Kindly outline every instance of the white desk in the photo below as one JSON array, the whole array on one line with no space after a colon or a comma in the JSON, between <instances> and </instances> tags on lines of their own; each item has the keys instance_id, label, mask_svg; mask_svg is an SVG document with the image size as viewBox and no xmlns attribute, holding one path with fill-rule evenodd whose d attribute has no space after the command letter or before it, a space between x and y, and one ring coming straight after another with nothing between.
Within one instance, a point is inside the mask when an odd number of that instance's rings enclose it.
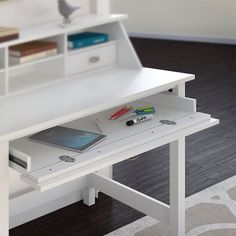
<instances>
[{"instance_id":1,"label":"white desk","mask_svg":"<svg viewBox=\"0 0 236 236\"><path fill-rule=\"evenodd\" d=\"M104 147L97 147L85 154L86 160L69 167L63 164L63 168L61 173L61 166L53 166L58 169L53 173L49 174L42 169L29 172L22 175L24 181L39 191L45 191L78 178L86 175L90 178L88 192L83 201L89 205L94 204L95 188L123 202L132 207L171 225L173 230L172 235L182 235L184 226L185 172L185 136L186 136L217 124L218 120L213 119L208 115L200 114L195 112L195 101L183 97L184 94L176 94L181 96L158 94L173 87L183 86L185 82L194 78L190 75L151 69L145 69L141 71L123 70L114 68L106 72L98 83L97 77L101 72L76 79L64 82L34 91L3 99L0 103L3 114L0 119L2 125L0 130L1 150L0 154L1 180L1 214L0 223L1 235L7 235L8 227L8 153L9 141L15 140L44 129L95 114L113 107L149 97L149 102L156 99L159 104L177 109L186 110L189 115L179 119L175 128L162 126L153 127L143 130L142 134L138 133L108 145ZM168 206L96 173L98 170L152 149L170 143L170 197L172 203ZM131 78L127 83L124 74ZM82 89L80 94L77 88ZM151 96L156 94L160 97ZM17 122L14 121L17 116ZM34 112L28 113L29 110Z\"/></svg>"},{"instance_id":2,"label":"white desk","mask_svg":"<svg viewBox=\"0 0 236 236\"><path fill-rule=\"evenodd\" d=\"M21 39L0 45L0 52L2 67L0 71L0 78L5 86L1 94L0 105L0 208L0 236L7 236L9 228L9 146L28 155L19 160L25 165L10 162L11 167L20 173L23 181L37 191L44 192L85 176L87 177L87 187L83 195L84 203L90 206L95 203L95 194L97 190L102 192L126 204L171 226L171 236L183 236L185 225L185 137L212 126L216 125L219 121L206 114L196 112L196 101L185 97L185 83L194 79L193 75L146 68L142 68L120 20L126 17L119 15L102 17L93 14L81 20L82 24L75 25L69 29L58 29L55 24L47 24L39 27L40 31L33 29L25 30ZM157 114L153 123L148 123L130 129L111 125L107 129L108 136L107 140L82 154L32 143L26 137L31 134L58 125L68 125L76 128L81 119L87 117L97 117L103 119L103 114L109 114L118 106L134 102L135 104L144 103L154 103L157 107ZM170 144L170 206L127 187L99 173L101 169L110 167L114 164L166 144ZM8 64L8 47L14 44L34 40L39 38L45 38L58 42L60 54L53 58L38 61L23 65L15 66ZM71 51L67 49L67 35L78 31L85 30L89 27L92 31L106 32L110 35L112 43L97 46L79 51ZM81 59L81 55L91 57L94 52L99 53L101 64L96 65L86 64L86 68L91 68L91 70L80 73L82 68L78 65L78 74L74 74L77 68L77 64L73 60ZM58 162L58 157L61 153L71 155L77 160L73 163ZM168 119L178 122L175 126L161 125L160 119ZM113 51L114 55L108 55L107 50ZM113 133L115 133L119 139L114 139ZM167 92L171 88L175 90L171 93ZM72 63L75 67L71 68ZM84 63L88 63L85 59Z\"/></svg>"}]
</instances>

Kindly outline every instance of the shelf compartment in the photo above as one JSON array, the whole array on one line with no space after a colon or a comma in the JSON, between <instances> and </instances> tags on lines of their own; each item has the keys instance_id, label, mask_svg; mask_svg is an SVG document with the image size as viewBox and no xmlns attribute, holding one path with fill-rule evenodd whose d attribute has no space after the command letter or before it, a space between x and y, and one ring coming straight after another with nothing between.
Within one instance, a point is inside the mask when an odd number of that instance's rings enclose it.
<instances>
[{"instance_id":1,"label":"shelf compartment","mask_svg":"<svg viewBox=\"0 0 236 236\"><path fill-rule=\"evenodd\" d=\"M117 64L120 66L129 67L135 69L139 69L143 68L132 44L130 43L129 38L126 31L123 26L120 22L113 22L105 25L101 25L87 29L88 31L108 34L109 36L110 41L112 41L116 40L117 42Z\"/></svg>"},{"instance_id":2,"label":"shelf compartment","mask_svg":"<svg viewBox=\"0 0 236 236\"><path fill-rule=\"evenodd\" d=\"M56 55L46 57L48 58L38 59L38 60L23 64L15 65L10 66L9 70L11 71L24 68L33 66L39 64L49 62L53 60L58 60L56 59L64 58L64 54L58 54Z\"/></svg>"},{"instance_id":3,"label":"shelf compartment","mask_svg":"<svg viewBox=\"0 0 236 236\"><path fill-rule=\"evenodd\" d=\"M58 25L58 21L54 22L50 22L45 24L41 24L37 26L34 25L34 26L21 29L21 33L19 39L6 42L0 44L0 48L8 47L14 45L35 40L41 39L57 35L75 32L78 32L79 30L83 30L90 27L94 27L103 24L107 24L109 23L123 20L127 18L127 15L119 14L109 14L105 15L97 14L89 14L87 15L81 16L74 19L73 23L70 27L62 28Z\"/></svg>"},{"instance_id":4,"label":"shelf compartment","mask_svg":"<svg viewBox=\"0 0 236 236\"><path fill-rule=\"evenodd\" d=\"M10 63L9 67L10 71L12 69L16 69L25 67L30 66L44 62L53 60L64 56L63 54L55 53L57 54L49 55L49 56L38 59L28 62L20 64L16 63Z\"/></svg>"},{"instance_id":5,"label":"shelf compartment","mask_svg":"<svg viewBox=\"0 0 236 236\"><path fill-rule=\"evenodd\" d=\"M62 56L58 56L50 59L49 58L41 61L42 62L25 66L18 66L9 70L9 94L12 94L21 92L25 92L29 90L39 88L50 84L55 83L64 79L64 57Z\"/></svg>"},{"instance_id":6,"label":"shelf compartment","mask_svg":"<svg viewBox=\"0 0 236 236\"><path fill-rule=\"evenodd\" d=\"M117 45L117 44L116 40L111 40L113 41L110 41L94 45L85 47L84 48L76 49L72 49L68 48L67 51L67 55L69 56L74 55L85 52L92 50L94 50L105 47L112 45Z\"/></svg>"},{"instance_id":7,"label":"shelf compartment","mask_svg":"<svg viewBox=\"0 0 236 236\"><path fill-rule=\"evenodd\" d=\"M115 65L117 62L117 46L116 41L111 41L113 42L104 43L97 45L80 49L69 50L68 54L68 58L66 60L67 75L72 76L80 73L97 69L108 66Z\"/></svg>"},{"instance_id":8,"label":"shelf compartment","mask_svg":"<svg viewBox=\"0 0 236 236\"><path fill-rule=\"evenodd\" d=\"M11 142L10 147L20 151L31 157L32 170L22 170L22 179L33 187L40 191L44 191L64 183L75 179L82 175L83 171L93 173L94 167L101 168L99 164L108 158L115 163L119 162L122 154L135 147L139 148L147 143L154 142L164 137L174 137L176 134L188 132L190 134L193 127L202 124L210 126L211 119L210 115L193 112L195 108L195 101L190 99L172 97L181 105L176 108L164 106L165 102L153 104L153 99L149 100L147 99L128 104L134 106L152 105L157 106L157 113L152 121L131 127L125 127L125 120L113 121L109 121L108 117L116 108L82 119L69 123L63 125L66 127L83 129L94 132L101 132L101 128L107 136L105 140L83 153L79 153L30 141L27 137ZM76 161L72 163L59 162L58 156L67 155L73 157ZM160 122L161 119L170 119L176 121L178 125L172 126L162 125ZM187 110L180 109L185 102L188 108ZM169 95L159 95L158 99L162 98ZM75 173L74 177L69 177L71 173ZM125 159L132 157L125 154Z\"/></svg>"},{"instance_id":9,"label":"shelf compartment","mask_svg":"<svg viewBox=\"0 0 236 236\"><path fill-rule=\"evenodd\" d=\"M42 41L49 42L53 42L57 43L57 51L56 55L53 51L53 54L40 58L37 59L37 58L31 61L23 63L17 64L19 63L11 62L9 57L9 68L20 68L25 66L32 65L43 62L48 60L57 59L58 56L63 56L65 51L65 42L64 35L57 35L57 36L41 39L39 40ZM34 56L34 55L35 54L31 55ZM43 51L42 53L44 53ZM31 56L30 54L29 56ZM10 51L10 48L9 49ZM10 55L9 56L10 58Z\"/></svg>"},{"instance_id":10,"label":"shelf compartment","mask_svg":"<svg viewBox=\"0 0 236 236\"><path fill-rule=\"evenodd\" d=\"M51 84L60 80L64 79L63 77L59 78L57 76L47 75L46 75L42 73L36 73L32 71L33 72L25 73L27 74L22 74L16 77L10 78L9 85L9 92L10 94L21 93L26 92L30 90L35 89Z\"/></svg>"}]
</instances>

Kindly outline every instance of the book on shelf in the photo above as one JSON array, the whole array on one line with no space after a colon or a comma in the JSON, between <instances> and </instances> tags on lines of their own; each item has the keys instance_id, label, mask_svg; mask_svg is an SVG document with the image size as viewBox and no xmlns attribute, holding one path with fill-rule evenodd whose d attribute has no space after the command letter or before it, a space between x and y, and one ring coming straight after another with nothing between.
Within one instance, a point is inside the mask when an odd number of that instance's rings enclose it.
<instances>
[{"instance_id":1,"label":"book on shelf","mask_svg":"<svg viewBox=\"0 0 236 236\"><path fill-rule=\"evenodd\" d=\"M38 53L45 52L51 50L57 49L58 47L57 43L55 42L37 41L31 41L33 42L29 42L12 46L9 49L9 55L11 56L18 57L22 57L32 55Z\"/></svg>"},{"instance_id":2,"label":"book on shelf","mask_svg":"<svg viewBox=\"0 0 236 236\"><path fill-rule=\"evenodd\" d=\"M9 61L10 65L15 65L27 63L37 60L45 58L56 55L58 53L58 49L57 48L55 49L50 49L46 51L41 52L29 55L20 57L10 56L9 57Z\"/></svg>"},{"instance_id":3,"label":"book on shelf","mask_svg":"<svg viewBox=\"0 0 236 236\"><path fill-rule=\"evenodd\" d=\"M18 28L1 27L0 27L0 42L3 42L19 38L19 33L20 33Z\"/></svg>"},{"instance_id":4,"label":"book on shelf","mask_svg":"<svg viewBox=\"0 0 236 236\"><path fill-rule=\"evenodd\" d=\"M77 49L85 47L92 46L97 44L104 43L109 41L109 35L104 33L87 32L83 32L83 33L76 34L68 36L68 48L73 49Z\"/></svg>"}]
</instances>

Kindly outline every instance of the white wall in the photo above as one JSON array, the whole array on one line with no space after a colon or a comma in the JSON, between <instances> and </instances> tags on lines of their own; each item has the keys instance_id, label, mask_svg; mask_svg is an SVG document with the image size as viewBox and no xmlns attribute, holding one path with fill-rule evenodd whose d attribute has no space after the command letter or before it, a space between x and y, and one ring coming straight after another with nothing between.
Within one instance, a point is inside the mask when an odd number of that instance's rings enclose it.
<instances>
[{"instance_id":1,"label":"white wall","mask_svg":"<svg viewBox=\"0 0 236 236\"><path fill-rule=\"evenodd\" d=\"M58 7L57 0L6 0L4 1L0 1L0 26L13 26L24 27L29 25L33 25L62 19L58 12ZM90 0L73 0L69 0L70 3L76 6L82 6L82 8L75 13L74 16L82 15L90 13Z\"/></svg>"},{"instance_id":2,"label":"white wall","mask_svg":"<svg viewBox=\"0 0 236 236\"><path fill-rule=\"evenodd\" d=\"M191 38L213 38L225 39L231 41L236 38L236 0L161 0L113 0L113 12L121 12L128 13L130 18L125 24L129 32L140 33L145 33L150 36L150 34L162 37L169 37L188 36Z\"/></svg>"}]
</instances>

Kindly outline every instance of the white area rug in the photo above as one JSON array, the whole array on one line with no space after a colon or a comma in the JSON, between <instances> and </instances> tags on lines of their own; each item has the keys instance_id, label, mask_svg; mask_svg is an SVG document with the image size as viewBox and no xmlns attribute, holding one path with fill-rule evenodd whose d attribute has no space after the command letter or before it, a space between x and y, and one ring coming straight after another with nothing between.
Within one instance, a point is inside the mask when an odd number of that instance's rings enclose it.
<instances>
[{"instance_id":1,"label":"white area rug","mask_svg":"<svg viewBox=\"0 0 236 236\"><path fill-rule=\"evenodd\" d=\"M235 176L200 192L186 199L186 236L236 236L236 176ZM169 227L160 223L156 220L148 216L146 216L126 226L106 235L107 236L169 236Z\"/></svg>"}]
</instances>

